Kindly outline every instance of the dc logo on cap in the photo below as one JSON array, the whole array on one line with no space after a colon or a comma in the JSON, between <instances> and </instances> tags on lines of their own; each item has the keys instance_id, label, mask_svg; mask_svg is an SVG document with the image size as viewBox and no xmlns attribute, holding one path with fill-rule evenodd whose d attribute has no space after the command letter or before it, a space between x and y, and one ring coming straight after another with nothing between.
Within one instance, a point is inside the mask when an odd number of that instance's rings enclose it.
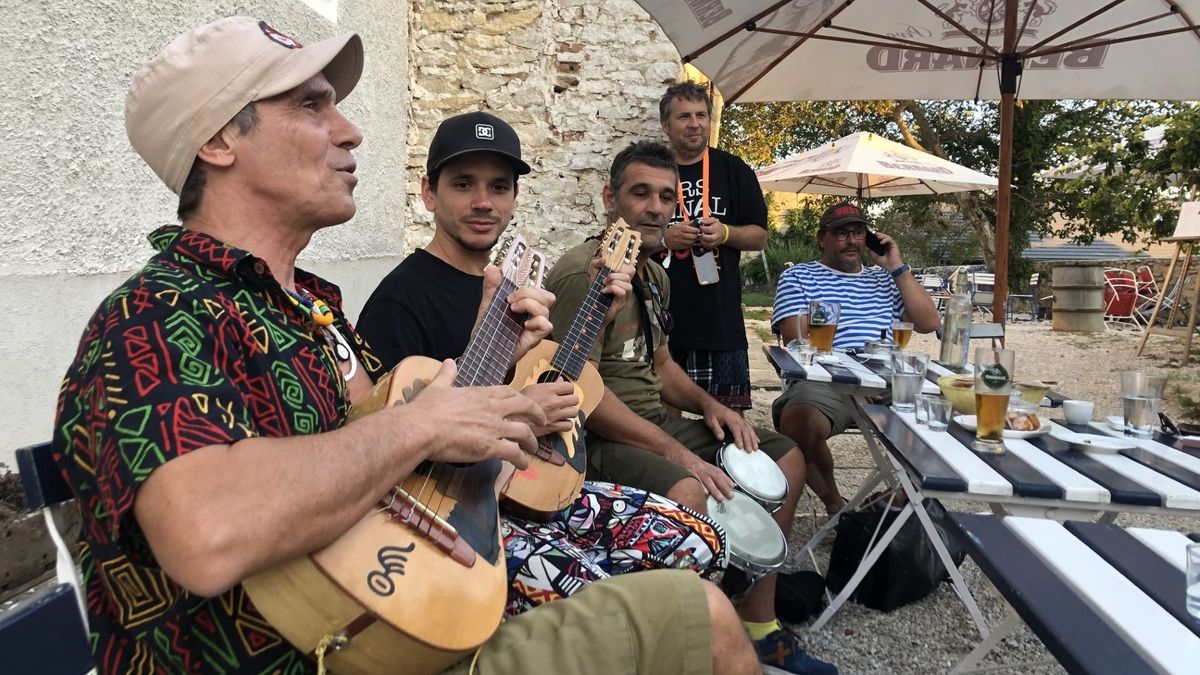
<instances>
[{"instance_id":1,"label":"dc logo on cap","mask_svg":"<svg viewBox=\"0 0 1200 675\"><path fill-rule=\"evenodd\" d=\"M477 139L486 140L494 140L494 129L492 125L488 124L477 124L475 127L475 135Z\"/></svg>"}]
</instances>

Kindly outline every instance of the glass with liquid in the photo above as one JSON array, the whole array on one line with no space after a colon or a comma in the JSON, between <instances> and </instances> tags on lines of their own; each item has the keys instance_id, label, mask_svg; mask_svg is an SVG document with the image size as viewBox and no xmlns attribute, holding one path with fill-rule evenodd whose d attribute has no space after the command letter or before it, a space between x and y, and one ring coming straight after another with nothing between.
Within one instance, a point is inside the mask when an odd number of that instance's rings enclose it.
<instances>
[{"instance_id":1,"label":"glass with liquid","mask_svg":"<svg viewBox=\"0 0 1200 675\"><path fill-rule=\"evenodd\" d=\"M913 330L913 325L911 322L899 321L893 321L891 326L892 332L892 339L899 349L905 349L911 338Z\"/></svg>"},{"instance_id":2,"label":"glass with liquid","mask_svg":"<svg viewBox=\"0 0 1200 675\"><path fill-rule=\"evenodd\" d=\"M892 354L891 360L893 372L892 377L892 408L899 412L914 412L916 401L922 390L922 384L924 380L929 356L922 354L908 354L896 352Z\"/></svg>"},{"instance_id":3,"label":"glass with liquid","mask_svg":"<svg viewBox=\"0 0 1200 675\"><path fill-rule=\"evenodd\" d=\"M809 311L809 340L813 347L822 352L827 353L832 351L838 322L840 315L840 303L816 300L810 302Z\"/></svg>"},{"instance_id":4,"label":"glass with liquid","mask_svg":"<svg viewBox=\"0 0 1200 675\"><path fill-rule=\"evenodd\" d=\"M1133 371L1121 371L1120 376L1120 390L1123 406L1125 432L1139 438L1151 438L1155 428L1159 425L1158 414L1167 380L1167 376Z\"/></svg>"},{"instance_id":5,"label":"glass with liquid","mask_svg":"<svg viewBox=\"0 0 1200 675\"><path fill-rule=\"evenodd\" d=\"M976 440L972 447L980 452L1000 453L1004 452L1003 436L1009 400L1012 389L1015 354L1010 350L985 347L976 350L975 373Z\"/></svg>"}]
</instances>

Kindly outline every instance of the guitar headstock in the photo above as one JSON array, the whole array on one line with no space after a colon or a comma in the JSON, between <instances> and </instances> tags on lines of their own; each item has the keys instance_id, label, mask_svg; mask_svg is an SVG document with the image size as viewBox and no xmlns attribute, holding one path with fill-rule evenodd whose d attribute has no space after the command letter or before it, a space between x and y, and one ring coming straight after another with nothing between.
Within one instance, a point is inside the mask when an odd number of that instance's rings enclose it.
<instances>
[{"instance_id":1,"label":"guitar headstock","mask_svg":"<svg viewBox=\"0 0 1200 675\"><path fill-rule=\"evenodd\" d=\"M501 267L502 275L517 287L528 286L544 288L544 279L549 267L546 255L538 249L531 247L521 234L515 233L506 238L495 256L496 264Z\"/></svg>"},{"instance_id":2,"label":"guitar headstock","mask_svg":"<svg viewBox=\"0 0 1200 675\"><path fill-rule=\"evenodd\" d=\"M600 247L601 256L605 258L604 266L615 271L625 264L634 264L640 246L641 234L629 226L623 219L619 219L608 226L601 240Z\"/></svg>"}]
</instances>

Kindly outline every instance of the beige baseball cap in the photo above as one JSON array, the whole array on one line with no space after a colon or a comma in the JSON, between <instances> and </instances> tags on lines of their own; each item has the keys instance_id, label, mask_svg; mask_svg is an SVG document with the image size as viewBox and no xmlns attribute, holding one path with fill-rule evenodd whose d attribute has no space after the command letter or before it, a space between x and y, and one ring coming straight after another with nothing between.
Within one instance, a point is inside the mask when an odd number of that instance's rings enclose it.
<instances>
[{"instance_id":1,"label":"beige baseball cap","mask_svg":"<svg viewBox=\"0 0 1200 675\"><path fill-rule=\"evenodd\" d=\"M125 124L128 137L138 154L175 193L179 194L200 148L249 103L287 92L321 72L335 89L338 102L347 96L358 82L363 68L363 50L360 36L351 32L307 46L254 18L232 16L181 34L135 75L126 98Z\"/></svg>"}]
</instances>

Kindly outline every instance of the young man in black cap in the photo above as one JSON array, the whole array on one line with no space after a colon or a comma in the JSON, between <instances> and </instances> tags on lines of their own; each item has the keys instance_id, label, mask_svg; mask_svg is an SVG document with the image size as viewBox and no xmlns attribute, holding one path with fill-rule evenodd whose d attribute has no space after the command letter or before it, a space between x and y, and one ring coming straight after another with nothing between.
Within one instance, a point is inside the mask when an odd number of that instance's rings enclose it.
<instances>
[{"instance_id":1,"label":"young man in black cap","mask_svg":"<svg viewBox=\"0 0 1200 675\"><path fill-rule=\"evenodd\" d=\"M820 220L817 236L822 259L791 267L782 273L777 287L772 320L786 342L808 334L808 306L814 300L838 302L842 307L833 346L848 349L861 349L867 340L890 334L893 319L911 321L916 332L927 333L935 329L940 319L930 296L903 262L896 242L885 234L878 235L887 253L875 256L879 266L863 267L862 258L869 224L859 207L842 202L827 209ZM796 442L814 471L808 472L808 483L832 515L846 503L838 491L833 472L834 464L826 440L854 425L846 400L823 386L797 383L786 390L772 405L776 429Z\"/></svg>"},{"instance_id":2,"label":"young man in black cap","mask_svg":"<svg viewBox=\"0 0 1200 675\"><path fill-rule=\"evenodd\" d=\"M422 200L435 217L435 234L427 248L415 250L383 280L365 305L357 328L381 358L384 372L409 355L455 358L465 351L482 297L491 291L493 270L487 269L490 252L514 216L518 177L531 171L521 157L520 139L510 125L492 114L474 112L445 119L436 132L428 153L426 177L422 181ZM646 491L603 483L586 482L581 496L567 510L567 515L543 524L505 516L502 523L511 582L509 609L513 614L568 595L603 577L659 567L689 567L703 573L718 566L723 547L720 530L705 518L685 511L669 500ZM534 429L538 435L570 429L580 404L569 381L533 384L522 391L547 412L547 424ZM614 270L608 278L608 292L615 297L608 316L620 310L630 289L630 269Z\"/></svg>"}]
</instances>

